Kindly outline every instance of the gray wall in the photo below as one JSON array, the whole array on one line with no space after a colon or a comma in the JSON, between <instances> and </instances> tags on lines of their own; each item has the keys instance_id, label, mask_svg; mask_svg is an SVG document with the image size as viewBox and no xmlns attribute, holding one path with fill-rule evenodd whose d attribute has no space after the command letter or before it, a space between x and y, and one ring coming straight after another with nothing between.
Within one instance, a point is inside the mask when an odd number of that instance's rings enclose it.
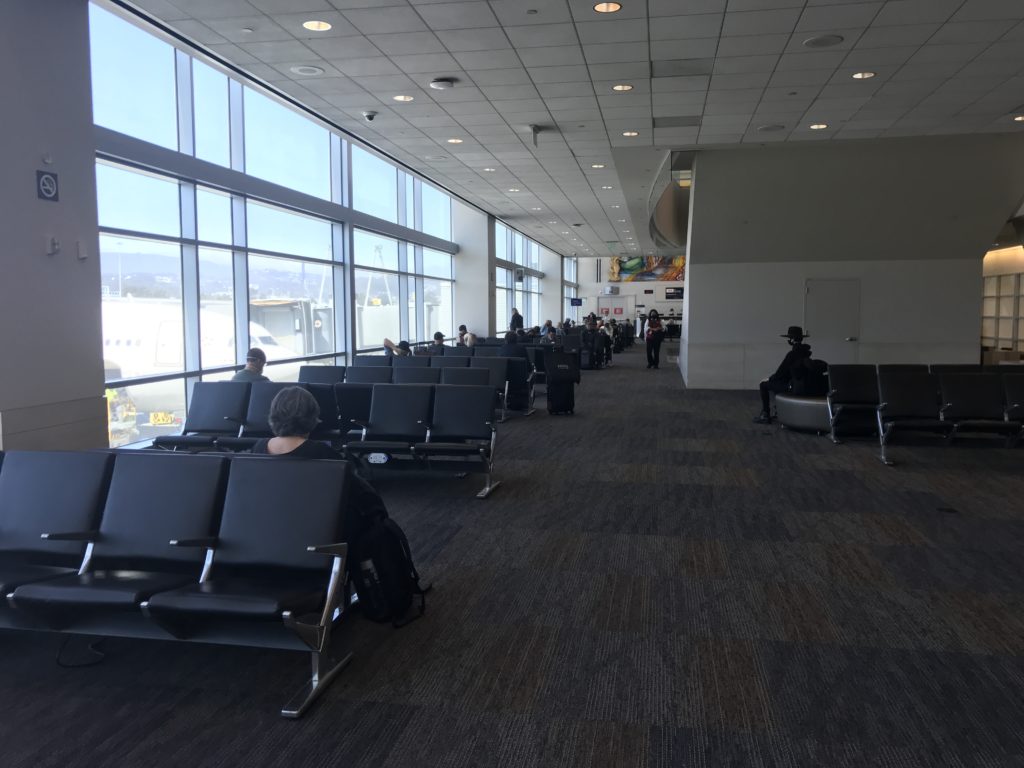
<instances>
[{"instance_id":1,"label":"gray wall","mask_svg":"<svg viewBox=\"0 0 1024 768\"><path fill-rule=\"evenodd\" d=\"M1009 134L877 141L702 152L696 157L687 279L687 298L680 366L688 386L747 388L772 371L786 349L777 338L788 325L802 323L805 280L815 278L859 278L861 282L860 362L977 362L982 258L991 240L1024 197L1024 137Z\"/></svg>"},{"instance_id":2,"label":"gray wall","mask_svg":"<svg viewBox=\"0 0 1024 768\"><path fill-rule=\"evenodd\" d=\"M4 113L0 123L0 144L4 151L4 170L0 177L0 323L4 330L4 363L0 371L0 445L3 449L60 447L79 448L106 446L106 421L103 380L93 136L90 95L87 4L85 0L7 0L0 5L0 93L4 93ZM36 195L36 170L52 171L59 175L59 203L42 201ZM57 238L62 249L55 256L46 254L49 238Z\"/></svg>"}]
</instances>

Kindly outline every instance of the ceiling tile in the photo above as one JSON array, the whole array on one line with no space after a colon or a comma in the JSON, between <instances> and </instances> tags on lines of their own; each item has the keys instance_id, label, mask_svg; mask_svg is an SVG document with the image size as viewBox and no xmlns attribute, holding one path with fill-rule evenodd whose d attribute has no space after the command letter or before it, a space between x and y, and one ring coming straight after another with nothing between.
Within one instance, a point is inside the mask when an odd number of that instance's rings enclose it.
<instances>
[{"instance_id":1,"label":"ceiling tile","mask_svg":"<svg viewBox=\"0 0 1024 768\"><path fill-rule=\"evenodd\" d=\"M452 52L491 50L497 49L508 48L510 44L504 31L499 27L490 28L437 31L437 36L448 50Z\"/></svg>"},{"instance_id":2,"label":"ceiling tile","mask_svg":"<svg viewBox=\"0 0 1024 768\"><path fill-rule=\"evenodd\" d=\"M714 38L703 38L701 39L673 40L654 41L650 42L650 56L652 60L670 60L712 58L716 55L718 40Z\"/></svg>"},{"instance_id":3,"label":"ceiling tile","mask_svg":"<svg viewBox=\"0 0 1024 768\"><path fill-rule=\"evenodd\" d=\"M630 19L610 23L606 21L580 22L575 25L580 41L585 45L590 44L636 42L642 42L647 40L648 26L646 19Z\"/></svg>"},{"instance_id":4,"label":"ceiling tile","mask_svg":"<svg viewBox=\"0 0 1024 768\"><path fill-rule=\"evenodd\" d=\"M452 54L462 67L467 70L504 69L522 66L518 53L510 48L504 50L496 50L473 52L456 52Z\"/></svg>"},{"instance_id":5,"label":"ceiling tile","mask_svg":"<svg viewBox=\"0 0 1024 768\"><path fill-rule=\"evenodd\" d=\"M412 32L410 33L386 34L378 34L370 35L369 39L384 53L388 55L405 55L444 52L444 48L433 32Z\"/></svg>"},{"instance_id":6,"label":"ceiling tile","mask_svg":"<svg viewBox=\"0 0 1024 768\"><path fill-rule=\"evenodd\" d=\"M770 77L770 72L763 72L759 73L724 74L712 76L710 88L714 90L737 89L744 89L762 87L766 86Z\"/></svg>"},{"instance_id":7,"label":"ceiling tile","mask_svg":"<svg viewBox=\"0 0 1024 768\"><path fill-rule=\"evenodd\" d=\"M647 0L648 15L652 17L659 16L671 16L689 14L699 14L724 12L726 8L726 0Z\"/></svg>"},{"instance_id":8,"label":"ceiling tile","mask_svg":"<svg viewBox=\"0 0 1024 768\"><path fill-rule=\"evenodd\" d=\"M520 56L527 67L538 67L583 65L585 62L582 50L579 46L557 46L553 47L539 47L520 50Z\"/></svg>"},{"instance_id":9,"label":"ceiling tile","mask_svg":"<svg viewBox=\"0 0 1024 768\"><path fill-rule=\"evenodd\" d=\"M953 17L952 21L968 21L1006 19L1020 20L1022 15L1022 8L1019 0L966 0Z\"/></svg>"},{"instance_id":10,"label":"ceiling tile","mask_svg":"<svg viewBox=\"0 0 1024 768\"><path fill-rule=\"evenodd\" d=\"M513 27L506 27L505 30L514 47L519 48L570 45L576 45L578 41L574 26L570 24L548 24L544 25Z\"/></svg>"},{"instance_id":11,"label":"ceiling tile","mask_svg":"<svg viewBox=\"0 0 1024 768\"><path fill-rule=\"evenodd\" d=\"M248 16L206 20L204 25L230 42L241 43L292 40L294 36L266 16L259 15L253 16Z\"/></svg>"},{"instance_id":12,"label":"ceiling tile","mask_svg":"<svg viewBox=\"0 0 1024 768\"><path fill-rule=\"evenodd\" d=\"M759 35L779 33L788 34L792 32L800 15L800 10L791 8L774 10L742 12L730 12L726 13L722 29L722 35L727 36L750 35Z\"/></svg>"},{"instance_id":13,"label":"ceiling tile","mask_svg":"<svg viewBox=\"0 0 1024 768\"><path fill-rule=\"evenodd\" d=\"M266 63L288 62L300 62L318 58L313 52L302 43L296 40L289 41L265 42L257 42L239 45L239 47L258 59Z\"/></svg>"},{"instance_id":14,"label":"ceiling tile","mask_svg":"<svg viewBox=\"0 0 1024 768\"><path fill-rule=\"evenodd\" d=\"M774 70L779 57L775 55L767 55L763 56L737 57L717 58L714 63L713 74L734 74L752 72L763 72L770 73Z\"/></svg>"},{"instance_id":15,"label":"ceiling tile","mask_svg":"<svg viewBox=\"0 0 1024 768\"><path fill-rule=\"evenodd\" d=\"M180 20L175 20L170 24L176 31L201 44L222 43L229 42L227 38L215 32L207 25L197 20L189 19L184 19Z\"/></svg>"},{"instance_id":16,"label":"ceiling tile","mask_svg":"<svg viewBox=\"0 0 1024 768\"><path fill-rule=\"evenodd\" d=\"M888 47L922 45L940 28L940 23L896 26L874 26L868 29L857 43L856 48Z\"/></svg>"},{"instance_id":17,"label":"ceiling tile","mask_svg":"<svg viewBox=\"0 0 1024 768\"><path fill-rule=\"evenodd\" d=\"M468 73L469 77L479 86L516 85L529 84L531 80L526 70L521 68L486 70L475 70Z\"/></svg>"},{"instance_id":18,"label":"ceiling tile","mask_svg":"<svg viewBox=\"0 0 1024 768\"><path fill-rule=\"evenodd\" d=\"M577 82L587 80L588 69L584 66L566 66L562 67L547 67L529 68L528 72L535 83L546 83Z\"/></svg>"},{"instance_id":19,"label":"ceiling tile","mask_svg":"<svg viewBox=\"0 0 1024 768\"><path fill-rule=\"evenodd\" d=\"M344 14L351 24L355 26L363 35L369 35L416 32L428 29L414 9L407 6L394 6L385 8L345 10Z\"/></svg>"},{"instance_id":20,"label":"ceiling tile","mask_svg":"<svg viewBox=\"0 0 1024 768\"><path fill-rule=\"evenodd\" d=\"M332 64L341 72L351 77L363 76L399 74L400 70L388 58L380 56L366 58L337 60L331 59Z\"/></svg>"},{"instance_id":21,"label":"ceiling tile","mask_svg":"<svg viewBox=\"0 0 1024 768\"><path fill-rule=\"evenodd\" d=\"M275 14L272 19L280 26L296 37L313 40L328 37L340 37L361 34L338 12L332 11L330 12L315 12L315 20L323 21L331 24L331 29L324 31L314 31L305 29L302 24L312 19L314 14L308 13L291 13Z\"/></svg>"},{"instance_id":22,"label":"ceiling tile","mask_svg":"<svg viewBox=\"0 0 1024 768\"><path fill-rule=\"evenodd\" d=\"M790 39L789 34L767 34L750 36L726 37L720 38L717 51L717 57L744 56L778 54L782 53Z\"/></svg>"},{"instance_id":23,"label":"ceiling tile","mask_svg":"<svg viewBox=\"0 0 1024 768\"><path fill-rule=\"evenodd\" d=\"M442 53L425 54L402 56L392 56L390 60L404 72L416 74L431 73L437 76L459 69L458 63L448 54Z\"/></svg>"},{"instance_id":24,"label":"ceiling tile","mask_svg":"<svg viewBox=\"0 0 1024 768\"><path fill-rule=\"evenodd\" d=\"M650 40L684 39L712 37L717 38L723 22L723 14L697 14L693 15L651 18L649 22Z\"/></svg>"},{"instance_id":25,"label":"ceiling tile","mask_svg":"<svg viewBox=\"0 0 1024 768\"><path fill-rule=\"evenodd\" d=\"M244 0L218 0L214 3L207 0L175 0L174 4L177 10L188 16L202 20L218 18L244 17L253 15L254 6ZM331 9L328 5L325 9Z\"/></svg>"},{"instance_id":26,"label":"ceiling tile","mask_svg":"<svg viewBox=\"0 0 1024 768\"><path fill-rule=\"evenodd\" d=\"M416 10L430 28L437 30L443 30L494 27L499 24L486 2L453 2L431 4L419 6Z\"/></svg>"},{"instance_id":27,"label":"ceiling tile","mask_svg":"<svg viewBox=\"0 0 1024 768\"><path fill-rule=\"evenodd\" d=\"M865 28L870 24L884 3L880 2L865 2L863 3L831 5L805 8L796 26L797 32L820 32L846 28Z\"/></svg>"},{"instance_id":28,"label":"ceiling tile","mask_svg":"<svg viewBox=\"0 0 1024 768\"><path fill-rule=\"evenodd\" d=\"M491 0L490 5L502 25L508 26L519 25L540 25L571 22L572 18L567 3L563 0L549 0L537 3L525 3L520 0ZM528 11L536 11L536 13L528 13Z\"/></svg>"},{"instance_id":29,"label":"ceiling tile","mask_svg":"<svg viewBox=\"0 0 1024 768\"><path fill-rule=\"evenodd\" d=\"M338 59L350 59L375 57L380 56L380 50L366 38L361 36L353 36L349 37L338 37L309 40L304 44L321 57L329 60Z\"/></svg>"},{"instance_id":30,"label":"ceiling tile","mask_svg":"<svg viewBox=\"0 0 1024 768\"><path fill-rule=\"evenodd\" d=\"M992 42L1003 36L1007 29L1007 22L1003 20L979 21L949 23L945 24L930 38L929 43L975 43Z\"/></svg>"},{"instance_id":31,"label":"ceiling tile","mask_svg":"<svg viewBox=\"0 0 1024 768\"><path fill-rule=\"evenodd\" d=\"M634 78L650 78L650 64L646 61L633 62L614 64L593 64L588 67L593 81L608 80L616 80L616 82L628 82Z\"/></svg>"}]
</instances>

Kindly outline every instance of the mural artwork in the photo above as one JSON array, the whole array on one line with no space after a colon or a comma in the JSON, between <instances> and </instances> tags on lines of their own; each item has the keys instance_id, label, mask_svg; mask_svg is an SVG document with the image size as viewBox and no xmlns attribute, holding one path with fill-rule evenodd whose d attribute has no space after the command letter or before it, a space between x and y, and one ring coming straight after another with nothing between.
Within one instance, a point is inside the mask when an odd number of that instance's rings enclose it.
<instances>
[{"instance_id":1,"label":"mural artwork","mask_svg":"<svg viewBox=\"0 0 1024 768\"><path fill-rule=\"evenodd\" d=\"M613 282L654 281L684 281L685 265L685 256L667 257L649 257L614 257L610 258L608 281Z\"/></svg>"}]
</instances>

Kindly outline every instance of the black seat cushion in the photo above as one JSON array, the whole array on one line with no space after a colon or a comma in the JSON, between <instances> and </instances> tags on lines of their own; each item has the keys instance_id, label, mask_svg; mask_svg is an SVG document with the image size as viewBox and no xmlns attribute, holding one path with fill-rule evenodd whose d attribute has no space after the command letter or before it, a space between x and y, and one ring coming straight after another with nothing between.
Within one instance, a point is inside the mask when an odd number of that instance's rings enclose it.
<instances>
[{"instance_id":1,"label":"black seat cushion","mask_svg":"<svg viewBox=\"0 0 1024 768\"><path fill-rule=\"evenodd\" d=\"M415 454L426 455L464 455L481 456L481 449L486 456L490 449L489 444L476 441L469 442L443 442L417 443L414 447Z\"/></svg>"},{"instance_id":2,"label":"black seat cushion","mask_svg":"<svg viewBox=\"0 0 1024 768\"><path fill-rule=\"evenodd\" d=\"M367 453L409 453L412 449L412 445L411 441L368 440L370 441L357 441L346 444L346 450L352 453L358 454Z\"/></svg>"},{"instance_id":3,"label":"black seat cushion","mask_svg":"<svg viewBox=\"0 0 1024 768\"><path fill-rule=\"evenodd\" d=\"M0 596L5 595L22 585L76 573L75 569L41 565L19 563L0 565Z\"/></svg>"},{"instance_id":4,"label":"black seat cushion","mask_svg":"<svg viewBox=\"0 0 1024 768\"><path fill-rule=\"evenodd\" d=\"M163 435L154 438L153 445L159 447L178 447L200 449L211 447L213 446L216 438L210 435Z\"/></svg>"},{"instance_id":5,"label":"black seat cushion","mask_svg":"<svg viewBox=\"0 0 1024 768\"><path fill-rule=\"evenodd\" d=\"M43 609L58 606L71 606L116 609L132 609L155 593L176 588L185 585L195 577L187 575L134 571L106 570L82 575L74 574L18 587L13 594L13 601L16 607L31 610L37 607Z\"/></svg>"},{"instance_id":6,"label":"black seat cushion","mask_svg":"<svg viewBox=\"0 0 1024 768\"><path fill-rule=\"evenodd\" d=\"M299 614L315 611L323 604L327 577L319 574L316 578L289 578L266 580L228 576L212 579L202 584L193 584L154 595L149 601L149 610L155 616L197 615L260 619L279 619L284 610Z\"/></svg>"}]
</instances>

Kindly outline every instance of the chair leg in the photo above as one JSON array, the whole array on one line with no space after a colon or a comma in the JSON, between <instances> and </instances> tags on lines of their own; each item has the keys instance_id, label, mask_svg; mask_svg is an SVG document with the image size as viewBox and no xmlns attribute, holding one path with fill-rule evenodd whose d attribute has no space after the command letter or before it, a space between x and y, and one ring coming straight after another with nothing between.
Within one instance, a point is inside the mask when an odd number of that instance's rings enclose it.
<instances>
[{"instance_id":1,"label":"chair leg","mask_svg":"<svg viewBox=\"0 0 1024 768\"><path fill-rule=\"evenodd\" d=\"M951 445L954 441L958 431L958 424L953 424L945 437L945 445Z\"/></svg>"},{"instance_id":2,"label":"chair leg","mask_svg":"<svg viewBox=\"0 0 1024 768\"><path fill-rule=\"evenodd\" d=\"M352 659L353 655L350 651L339 661L331 666L329 658L326 654L315 651L311 653L312 659L312 669L310 678L292 697L281 711L283 717L294 719L301 717L330 684L333 680Z\"/></svg>"},{"instance_id":3,"label":"chair leg","mask_svg":"<svg viewBox=\"0 0 1024 768\"><path fill-rule=\"evenodd\" d=\"M891 422L888 427L884 427L880 414L877 414L878 427L880 444L880 461L887 466L893 466L894 462L886 456L886 447L894 426Z\"/></svg>"},{"instance_id":4,"label":"chair leg","mask_svg":"<svg viewBox=\"0 0 1024 768\"><path fill-rule=\"evenodd\" d=\"M479 491L476 495L477 498L486 498L495 489L500 485L501 481L492 481L493 461L488 460L487 464L486 481L484 488Z\"/></svg>"}]
</instances>

